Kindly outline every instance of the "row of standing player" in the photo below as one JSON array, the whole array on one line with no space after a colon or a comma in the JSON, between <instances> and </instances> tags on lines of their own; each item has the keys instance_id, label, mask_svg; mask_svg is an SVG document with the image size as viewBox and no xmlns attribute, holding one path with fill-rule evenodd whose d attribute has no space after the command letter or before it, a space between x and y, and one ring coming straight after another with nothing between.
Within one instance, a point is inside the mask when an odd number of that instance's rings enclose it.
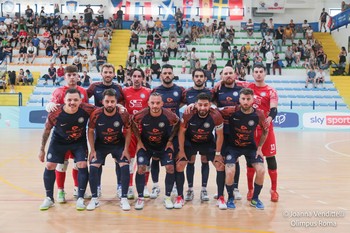
<instances>
[{"instance_id":1,"label":"row of standing player","mask_svg":"<svg viewBox=\"0 0 350 233\"><path fill-rule=\"evenodd\" d=\"M220 90L215 93L204 87L205 79L204 73L200 70L194 70L193 75L194 87L185 90L173 83L173 79L172 66L167 67L163 67L161 76L163 84L154 90L161 93L165 108L171 108L179 117L179 108L184 104L192 104L195 100L195 96L202 92L206 92L214 95L218 106L231 105L238 102L238 94L237 90L229 90L239 88L235 83L235 75L233 71L227 71L226 67L223 72L223 84ZM95 83L88 89L88 93L84 95L84 89L81 89L85 102L87 102L87 96L95 95L95 103L98 107L102 105L102 93L104 89L112 88L116 90L117 94L118 102L122 103L124 102L128 112L132 114L146 107L150 90L143 88L140 84L143 78L143 74L142 70L136 70L138 75L133 76L133 86L123 90L117 85L112 82L114 75L114 66L107 65L102 70L103 83ZM274 90L265 85L264 81L265 75L265 69L263 69L255 74L257 86L261 89L260 97L264 99L269 99L264 101L258 100L258 104L267 104L265 112L266 117L271 108L277 108L277 96ZM264 155L270 155L267 160L272 183L271 200L278 201L278 195L276 191L277 175L275 158L274 160L275 147L274 140L269 148L273 151L264 151ZM53 93L53 102L62 104L63 94L68 88L77 88L74 84L74 78L69 79L69 71L68 74L67 86L61 88ZM202 181L202 189L201 196L202 200L208 200L207 194L205 189L208 178L209 170L208 162L204 160L206 156L202 156L202 170L204 174ZM187 177L189 181L189 188L185 200L193 200L193 187L194 161L190 160L187 171ZM157 174L159 171L159 164L157 160L155 163L152 162L152 178L155 183L153 190L156 198L159 193L159 187L157 184ZM254 174L254 168L248 168L248 180L249 191L247 197L251 199L253 192L252 182ZM48 109L53 110L56 104L48 105ZM134 145L129 147L131 149L136 149L136 140L134 140ZM66 169L66 165L58 165L64 169L56 169L63 171ZM58 194L62 194L63 188L59 186L59 192ZM268 117L269 121L271 122L271 117ZM58 181L60 176L56 176ZM129 154L135 154L135 151ZM239 166L237 162L236 169ZM269 135L273 135L270 131ZM239 183L236 179L235 183ZM58 199L60 202L60 195Z\"/></svg>"}]
</instances>

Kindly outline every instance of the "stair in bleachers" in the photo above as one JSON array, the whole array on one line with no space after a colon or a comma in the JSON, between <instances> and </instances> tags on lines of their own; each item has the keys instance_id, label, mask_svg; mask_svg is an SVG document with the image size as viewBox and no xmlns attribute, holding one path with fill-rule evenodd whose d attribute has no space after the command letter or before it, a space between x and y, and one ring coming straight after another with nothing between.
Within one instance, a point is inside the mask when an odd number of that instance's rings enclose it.
<instances>
[{"instance_id":1,"label":"stair in bleachers","mask_svg":"<svg viewBox=\"0 0 350 233\"><path fill-rule=\"evenodd\" d=\"M332 81L333 81L335 86L339 92L339 93L343 98L344 101L350 109L350 76L331 76Z\"/></svg>"},{"instance_id":2,"label":"stair in bleachers","mask_svg":"<svg viewBox=\"0 0 350 233\"><path fill-rule=\"evenodd\" d=\"M113 35L113 37L111 43L110 52L108 56L108 62L114 65L117 69L119 65L121 65L125 68L126 61L128 54L128 48L130 37L130 30L114 30Z\"/></svg>"}]
</instances>

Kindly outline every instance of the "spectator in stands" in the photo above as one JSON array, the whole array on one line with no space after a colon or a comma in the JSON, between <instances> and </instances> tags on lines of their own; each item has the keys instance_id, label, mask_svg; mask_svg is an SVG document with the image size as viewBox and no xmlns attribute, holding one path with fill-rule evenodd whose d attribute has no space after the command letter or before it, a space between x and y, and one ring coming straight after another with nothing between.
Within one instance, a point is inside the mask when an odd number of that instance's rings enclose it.
<instances>
[{"instance_id":1,"label":"spectator in stands","mask_svg":"<svg viewBox=\"0 0 350 233\"><path fill-rule=\"evenodd\" d=\"M235 59L237 61L239 57L239 51L236 45L234 45L232 51L232 58L233 62Z\"/></svg>"},{"instance_id":2,"label":"spectator in stands","mask_svg":"<svg viewBox=\"0 0 350 233\"><path fill-rule=\"evenodd\" d=\"M5 47L4 45L3 48L3 57L4 55L3 59L7 61L7 57L9 57L9 63L12 63L13 51L13 46L12 48L11 43L6 43ZM3 42L6 41L5 37L3 41Z\"/></svg>"},{"instance_id":3,"label":"spectator in stands","mask_svg":"<svg viewBox=\"0 0 350 233\"><path fill-rule=\"evenodd\" d=\"M187 58L183 57L182 57L181 61L182 59L181 66L181 74L185 74L186 73L187 63L188 62Z\"/></svg>"},{"instance_id":4,"label":"spectator in stands","mask_svg":"<svg viewBox=\"0 0 350 233\"><path fill-rule=\"evenodd\" d=\"M183 32L183 26L182 19L177 19L176 22L176 31L179 36L181 36Z\"/></svg>"},{"instance_id":5,"label":"spectator in stands","mask_svg":"<svg viewBox=\"0 0 350 233\"><path fill-rule=\"evenodd\" d=\"M327 55L325 54L322 46L317 50L316 54L317 64L318 68L321 64L326 63L327 59Z\"/></svg>"},{"instance_id":6,"label":"spectator in stands","mask_svg":"<svg viewBox=\"0 0 350 233\"><path fill-rule=\"evenodd\" d=\"M283 65L282 61L281 61L278 53L276 53L274 54L273 67L273 75L277 74L276 73L276 69L280 70L279 71L279 74L281 77L282 73L282 65Z\"/></svg>"},{"instance_id":7,"label":"spectator in stands","mask_svg":"<svg viewBox=\"0 0 350 233\"><path fill-rule=\"evenodd\" d=\"M292 29L289 25L287 25L283 32L283 41L282 45L286 45L286 40L289 39L291 40L291 43L294 43L294 33Z\"/></svg>"},{"instance_id":8,"label":"spectator in stands","mask_svg":"<svg viewBox=\"0 0 350 233\"><path fill-rule=\"evenodd\" d=\"M322 88L326 88L324 86L325 78L326 74L325 76L325 71L319 67L318 66L316 73L316 84L315 89L317 86L318 88L320 84Z\"/></svg>"},{"instance_id":9,"label":"spectator in stands","mask_svg":"<svg viewBox=\"0 0 350 233\"><path fill-rule=\"evenodd\" d=\"M136 33L136 31L132 31L131 37L130 38L129 47L133 46L131 45L134 44L135 48L136 51L139 40L139 37Z\"/></svg>"},{"instance_id":10,"label":"spectator in stands","mask_svg":"<svg viewBox=\"0 0 350 233\"><path fill-rule=\"evenodd\" d=\"M206 18L206 20L204 24L204 32L205 36L209 36L212 35L211 30L211 25L212 25L210 21L210 18Z\"/></svg>"},{"instance_id":11,"label":"spectator in stands","mask_svg":"<svg viewBox=\"0 0 350 233\"><path fill-rule=\"evenodd\" d=\"M216 57L214 52L212 51L209 56L208 59L208 63L211 62L211 64L216 64Z\"/></svg>"},{"instance_id":12,"label":"spectator in stands","mask_svg":"<svg viewBox=\"0 0 350 233\"><path fill-rule=\"evenodd\" d=\"M127 66L131 66L133 69L136 68L137 62L137 56L133 53L135 52L131 51L128 57L127 62Z\"/></svg>"},{"instance_id":13,"label":"spectator in stands","mask_svg":"<svg viewBox=\"0 0 350 233\"><path fill-rule=\"evenodd\" d=\"M213 64L211 60L208 60L208 62L203 68L203 69L205 72L205 74L207 78L207 82L211 82L211 86L212 88L214 87L215 79L215 75L217 70L217 66L214 64Z\"/></svg>"},{"instance_id":14,"label":"spectator in stands","mask_svg":"<svg viewBox=\"0 0 350 233\"><path fill-rule=\"evenodd\" d=\"M147 31L152 33L152 35L155 31L155 22L153 21L153 17L149 17L151 18L147 21Z\"/></svg>"},{"instance_id":15,"label":"spectator in stands","mask_svg":"<svg viewBox=\"0 0 350 233\"><path fill-rule=\"evenodd\" d=\"M226 40L228 39L224 39L224 41L222 42L220 47L221 51L221 58L223 58L225 52L227 52L228 56L229 59L230 57L231 50L231 46L230 43Z\"/></svg>"},{"instance_id":16,"label":"spectator in stands","mask_svg":"<svg viewBox=\"0 0 350 233\"><path fill-rule=\"evenodd\" d=\"M263 39L259 44L259 50L263 55L264 58L266 58L266 54L268 50L267 47L268 47L266 39Z\"/></svg>"},{"instance_id":17,"label":"spectator in stands","mask_svg":"<svg viewBox=\"0 0 350 233\"><path fill-rule=\"evenodd\" d=\"M110 47L110 42L107 36L104 36L102 40L101 39L99 46L100 44L100 51L102 51L107 54L109 53Z\"/></svg>"},{"instance_id":18,"label":"spectator in stands","mask_svg":"<svg viewBox=\"0 0 350 233\"><path fill-rule=\"evenodd\" d=\"M60 49L55 42L52 49L52 56L50 60L50 63L52 63L56 64L56 60L60 55Z\"/></svg>"},{"instance_id":19,"label":"spectator in stands","mask_svg":"<svg viewBox=\"0 0 350 233\"><path fill-rule=\"evenodd\" d=\"M276 53L278 49L281 54L282 50L282 47L284 35L284 31L282 27L283 26L280 26L276 29L275 34L275 39Z\"/></svg>"},{"instance_id":20,"label":"spectator in stands","mask_svg":"<svg viewBox=\"0 0 350 233\"><path fill-rule=\"evenodd\" d=\"M32 41L31 41L33 45L36 49L36 54L38 57L39 53L40 47L39 48L40 44L40 40L37 36L37 34L34 34L33 37Z\"/></svg>"},{"instance_id":21,"label":"spectator in stands","mask_svg":"<svg viewBox=\"0 0 350 233\"><path fill-rule=\"evenodd\" d=\"M329 16L327 12L325 12L325 8L323 8L321 13L320 16L319 21L320 19L320 32L322 32L322 27L324 28L325 32L327 32L326 25L327 20L327 16Z\"/></svg>"},{"instance_id":22,"label":"spectator in stands","mask_svg":"<svg viewBox=\"0 0 350 233\"><path fill-rule=\"evenodd\" d=\"M101 52L99 56L97 56L97 62L96 67L98 72L100 72L100 66L106 63L107 62L107 58L104 53L105 52Z\"/></svg>"},{"instance_id":23,"label":"spectator in stands","mask_svg":"<svg viewBox=\"0 0 350 233\"><path fill-rule=\"evenodd\" d=\"M27 31L26 21L22 15L19 19L18 24L18 28L17 26L18 31L22 30Z\"/></svg>"},{"instance_id":24,"label":"spectator in stands","mask_svg":"<svg viewBox=\"0 0 350 233\"><path fill-rule=\"evenodd\" d=\"M338 57L339 57L339 59L338 66L344 69L345 70L346 63L347 53L346 49L343 45L341 48L341 50Z\"/></svg>"},{"instance_id":25,"label":"spectator in stands","mask_svg":"<svg viewBox=\"0 0 350 233\"><path fill-rule=\"evenodd\" d=\"M253 67L256 65L264 65L263 63L263 59L260 55L259 52L256 52L256 53L253 59Z\"/></svg>"},{"instance_id":26,"label":"spectator in stands","mask_svg":"<svg viewBox=\"0 0 350 233\"><path fill-rule=\"evenodd\" d=\"M169 30L168 31L169 35L168 33L169 37L169 39L174 38L176 39L177 38L177 34L176 29L174 24L171 24Z\"/></svg>"},{"instance_id":27,"label":"spectator in stands","mask_svg":"<svg viewBox=\"0 0 350 233\"><path fill-rule=\"evenodd\" d=\"M47 85L48 84L48 80L52 80L54 86L56 83L56 68L54 67L54 63L51 63L49 69L48 67L48 72L45 76L44 74L44 78L45 80L44 85Z\"/></svg>"},{"instance_id":28,"label":"spectator in stands","mask_svg":"<svg viewBox=\"0 0 350 233\"><path fill-rule=\"evenodd\" d=\"M91 49L90 52L88 56L89 70L90 73L92 69L92 68L97 66L97 57L93 52Z\"/></svg>"},{"instance_id":29,"label":"spectator in stands","mask_svg":"<svg viewBox=\"0 0 350 233\"><path fill-rule=\"evenodd\" d=\"M270 35L271 33L274 38L275 36L275 32L274 23L272 18L270 18L268 24L268 32L270 32Z\"/></svg>"},{"instance_id":30,"label":"spectator in stands","mask_svg":"<svg viewBox=\"0 0 350 233\"><path fill-rule=\"evenodd\" d=\"M25 61L25 60L27 52L27 46L26 48L25 43L22 42L19 49L19 55L17 64L20 64L21 57L24 65Z\"/></svg>"},{"instance_id":31,"label":"spectator in stands","mask_svg":"<svg viewBox=\"0 0 350 233\"><path fill-rule=\"evenodd\" d=\"M168 64L169 62L169 56L167 52L164 52L162 55L162 65Z\"/></svg>"},{"instance_id":32,"label":"spectator in stands","mask_svg":"<svg viewBox=\"0 0 350 233\"><path fill-rule=\"evenodd\" d=\"M174 16L174 17L176 21L181 20L182 21L183 20L183 16L184 16L179 7L178 7L176 12Z\"/></svg>"},{"instance_id":33,"label":"spectator in stands","mask_svg":"<svg viewBox=\"0 0 350 233\"><path fill-rule=\"evenodd\" d=\"M101 3L99 10L98 8L98 13L99 25L101 25L103 27L105 23L104 14L104 7Z\"/></svg>"},{"instance_id":34,"label":"spectator in stands","mask_svg":"<svg viewBox=\"0 0 350 233\"><path fill-rule=\"evenodd\" d=\"M294 60L293 53L293 51L292 51L290 46L288 44L287 50L285 52L285 59L287 62L287 67L291 67Z\"/></svg>"},{"instance_id":35,"label":"spectator in stands","mask_svg":"<svg viewBox=\"0 0 350 233\"><path fill-rule=\"evenodd\" d=\"M313 64L308 71L307 69L307 76L305 86L305 88L307 88L309 83L311 82L312 83L314 88L316 88L316 74Z\"/></svg>"},{"instance_id":36,"label":"spectator in stands","mask_svg":"<svg viewBox=\"0 0 350 233\"><path fill-rule=\"evenodd\" d=\"M6 37L8 33L8 29L3 20L2 22L1 20L0 25L0 37Z\"/></svg>"},{"instance_id":37,"label":"spectator in stands","mask_svg":"<svg viewBox=\"0 0 350 233\"><path fill-rule=\"evenodd\" d=\"M149 45L147 45L147 47L145 51L145 56L146 64L147 66L152 64L152 60L154 56L154 52L151 46Z\"/></svg>"},{"instance_id":38,"label":"spectator in stands","mask_svg":"<svg viewBox=\"0 0 350 233\"><path fill-rule=\"evenodd\" d=\"M134 17L133 23L131 25L130 29L135 32L140 33L142 29L142 25L140 21L139 21L137 17Z\"/></svg>"},{"instance_id":39,"label":"spectator in stands","mask_svg":"<svg viewBox=\"0 0 350 233\"><path fill-rule=\"evenodd\" d=\"M198 57L196 55L196 49L194 46L191 50L189 59L190 61L190 72L188 73L192 74L192 73L195 68L195 64L197 59L198 61Z\"/></svg>"},{"instance_id":40,"label":"spectator in stands","mask_svg":"<svg viewBox=\"0 0 350 233\"><path fill-rule=\"evenodd\" d=\"M14 71L8 71L8 75L10 88L10 93L15 93L14 87L16 84L16 72Z\"/></svg>"},{"instance_id":41,"label":"spectator in stands","mask_svg":"<svg viewBox=\"0 0 350 233\"><path fill-rule=\"evenodd\" d=\"M88 56L87 54L84 54L81 59L82 69L82 71L85 71L89 72L90 70Z\"/></svg>"},{"instance_id":42,"label":"spectator in stands","mask_svg":"<svg viewBox=\"0 0 350 233\"><path fill-rule=\"evenodd\" d=\"M306 30L305 32L305 36L308 42L309 41L313 41L314 39L313 32L313 30L310 25Z\"/></svg>"},{"instance_id":43,"label":"spectator in stands","mask_svg":"<svg viewBox=\"0 0 350 233\"><path fill-rule=\"evenodd\" d=\"M250 60L248 56L248 54L245 54L241 60L241 64L242 64L246 74L247 72L249 76L250 73L251 66L250 64Z\"/></svg>"},{"instance_id":44,"label":"spectator in stands","mask_svg":"<svg viewBox=\"0 0 350 233\"><path fill-rule=\"evenodd\" d=\"M19 85L21 82L23 86L24 84L24 80L23 82L24 76L24 70L21 68L18 73L18 75L16 75L16 85Z\"/></svg>"},{"instance_id":45,"label":"spectator in stands","mask_svg":"<svg viewBox=\"0 0 350 233\"><path fill-rule=\"evenodd\" d=\"M254 32L254 24L251 18L250 18L246 24L246 28L247 34L248 37L252 37Z\"/></svg>"},{"instance_id":46,"label":"spectator in stands","mask_svg":"<svg viewBox=\"0 0 350 233\"><path fill-rule=\"evenodd\" d=\"M274 36L273 38L274 33L270 33L270 31L267 31L267 32L264 38L262 38L266 40L266 43L274 42Z\"/></svg>"},{"instance_id":47,"label":"spectator in stands","mask_svg":"<svg viewBox=\"0 0 350 233\"><path fill-rule=\"evenodd\" d=\"M161 33L160 31L156 31L155 35L154 36L154 50L160 49L160 46L162 38Z\"/></svg>"},{"instance_id":48,"label":"spectator in stands","mask_svg":"<svg viewBox=\"0 0 350 233\"><path fill-rule=\"evenodd\" d=\"M238 55L239 55L238 59L240 60L246 55L248 55L247 49L246 49L245 45L243 45L240 50Z\"/></svg>"},{"instance_id":49,"label":"spectator in stands","mask_svg":"<svg viewBox=\"0 0 350 233\"><path fill-rule=\"evenodd\" d=\"M33 85L34 79L32 74L28 68L25 72L23 79L23 84L26 85Z\"/></svg>"},{"instance_id":50,"label":"spectator in stands","mask_svg":"<svg viewBox=\"0 0 350 233\"><path fill-rule=\"evenodd\" d=\"M177 54L178 48L178 44L175 38L173 38L169 41L168 45L167 52L170 58L171 54L171 52L174 52L174 57L175 59Z\"/></svg>"},{"instance_id":51,"label":"spectator in stands","mask_svg":"<svg viewBox=\"0 0 350 233\"><path fill-rule=\"evenodd\" d=\"M162 34L164 30L164 26L162 22L159 18L160 17L157 17L155 23L155 31L160 33L161 34Z\"/></svg>"},{"instance_id":52,"label":"spectator in stands","mask_svg":"<svg viewBox=\"0 0 350 233\"><path fill-rule=\"evenodd\" d=\"M123 12L120 6L119 9L116 14L116 29L123 29Z\"/></svg>"},{"instance_id":53,"label":"spectator in stands","mask_svg":"<svg viewBox=\"0 0 350 233\"><path fill-rule=\"evenodd\" d=\"M0 89L3 89L3 92L5 92L7 87L6 82L6 76L7 75L3 74L0 79Z\"/></svg>"},{"instance_id":54,"label":"spectator in stands","mask_svg":"<svg viewBox=\"0 0 350 233\"><path fill-rule=\"evenodd\" d=\"M93 14L94 14L93 10L90 5L90 4L86 6L86 9L84 9L84 18L85 24L86 22L89 26L92 23L93 19Z\"/></svg>"},{"instance_id":55,"label":"spectator in stands","mask_svg":"<svg viewBox=\"0 0 350 233\"><path fill-rule=\"evenodd\" d=\"M307 20L304 20L303 24L302 24L303 38L307 39L306 38L306 32L310 25L309 25Z\"/></svg>"},{"instance_id":56,"label":"spectator in stands","mask_svg":"<svg viewBox=\"0 0 350 233\"><path fill-rule=\"evenodd\" d=\"M37 52L37 48L34 46L32 42L29 42L28 45L27 51L26 62L29 63L29 59L29 58L33 58L31 62L30 63L33 64L36 57Z\"/></svg>"},{"instance_id":57,"label":"spectator in stands","mask_svg":"<svg viewBox=\"0 0 350 233\"><path fill-rule=\"evenodd\" d=\"M72 65L73 65L77 66L78 70L78 72L82 72L82 68L81 57L82 57L80 52L77 52L75 56L73 57L72 61Z\"/></svg>"},{"instance_id":58,"label":"spectator in stands","mask_svg":"<svg viewBox=\"0 0 350 233\"><path fill-rule=\"evenodd\" d=\"M82 86L85 87L86 87L90 86L91 82L91 78L87 73L87 71L83 71L83 73L81 77Z\"/></svg>"},{"instance_id":59,"label":"spectator in stands","mask_svg":"<svg viewBox=\"0 0 350 233\"><path fill-rule=\"evenodd\" d=\"M138 52L138 63L143 65L144 63L145 65L145 51L143 47L142 46Z\"/></svg>"},{"instance_id":60,"label":"spectator in stands","mask_svg":"<svg viewBox=\"0 0 350 233\"><path fill-rule=\"evenodd\" d=\"M152 64L151 64L150 68L152 71L152 78L154 74L155 76L156 74L157 79L159 79L161 71L161 67L159 63L155 60L157 59L154 59Z\"/></svg>"},{"instance_id":61,"label":"spectator in stands","mask_svg":"<svg viewBox=\"0 0 350 233\"><path fill-rule=\"evenodd\" d=\"M125 71L122 65L120 65L118 66L117 75L117 81L119 84L123 84L125 80Z\"/></svg>"},{"instance_id":62,"label":"spectator in stands","mask_svg":"<svg viewBox=\"0 0 350 233\"><path fill-rule=\"evenodd\" d=\"M267 75L270 75L270 70L272 63L273 65L274 58L274 54L273 50L269 50L268 52L267 50L266 57L266 67Z\"/></svg>"},{"instance_id":63,"label":"spectator in stands","mask_svg":"<svg viewBox=\"0 0 350 233\"><path fill-rule=\"evenodd\" d=\"M56 81L55 85L60 86L60 84L64 79L65 70L62 64L60 64L59 67L56 72Z\"/></svg>"},{"instance_id":64,"label":"spectator in stands","mask_svg":"<svg viewBox=\"0 0 350 233\"><path fill-rule=\"evenodd\" d=\"M160 52L161 54L165 52L167 52L168 47L168 43L164 37L163 37L161 42L160 45ZM176 37L170 37L170 40L175 39L176 41Z\"/></svg>"},{"instance_id":65,"label":"spectator in stands","mask_svg":"<svg viewBox=\"0 0 350 233\"><path fill-rule=\"evenodd\" d=\"M68 54L69 49L68 48L67 44L63 44L63 45L59 50L59 57L61 64L63 64L63 60L62 58L66 59L65 60L65 64L67 64Z\"/></svg>"},{"instance_id":66,"label":"spectator in stands","mask_svg":"<svg viewBox=\"0 0 350 233\"><path fill-rule=\"evenodd\" d=\"M183 29L183 33L182 31L183 37L186 41L192 42L191 41L191 34L192 30L191 32L191 26L190 28L188 23L185 23L185 27Z\"/></svg>"},{"instance_id":67,"label":"spectator in stands","mask_svg":"<svg viewBox=\"0 0 350 233\"><path fill-rule=\"evenodd\" d=\"M268 24L267 24L265 19L264 18L260 24L260 27L261 37L264 38L267 32L268 28Z\"/></svg>"},{"instance_id":68,"label":"spectator in stands","mask_svg":"<svg viewBox=\"0 0 350 233\"><path fill-rule=\"evenodd\" d=\"M227 35L226 33L226 37L230 42L232 44L233 44L235 36L235 28L234 30L233 25L230 25L230 27L226 29Z\"/></svg>"},{"instance_id":69,"label":"spectator in stands","mask_svg":"<svg viewBox=\"0 0 350 233\"><path fill-rule=\"evenodd\" d=\"M343 12L350 8L350 4L346 4L345 1L342 1L341 6L341 12Z\"/></svg>"},{"instance_id":70,"label":"spectator in stands","mask_svg":"<svg viewBox=\"0 0 350 233\"><path fill-rule=\"evenodd\" d=\"M11 44L14 42L15 42L14 47L18 47L17 46L19 39L19 31L18 33L17 28L14 28L12 32L12 36L10 40L9 41L10 45Z\"/></svg>"},{"instance_id":71,"label":"spectator in stands","mask_svg":"<svg viewBox=\"0 0 350 233\"><path fill-rule=\"evenodd\" d=\"M13 21L11 17L10 18L9 14L7 14L5 19L4 20L4 24L5 24L7 28L7 32L9 35L11 28L12 30L12 25Z\"/></svg>"}]
</instances>

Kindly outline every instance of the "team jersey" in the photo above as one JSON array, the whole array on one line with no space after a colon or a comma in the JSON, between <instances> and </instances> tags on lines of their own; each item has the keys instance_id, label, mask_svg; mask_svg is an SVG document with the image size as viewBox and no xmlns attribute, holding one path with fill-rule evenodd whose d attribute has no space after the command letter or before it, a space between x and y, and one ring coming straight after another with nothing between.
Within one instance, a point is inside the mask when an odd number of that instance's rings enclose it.
<instances>
[{"instance_id":1,"label":"team jersey","mask_svg":"<svg viewBox=\"0 0 350 233\"><path fill-rule=\"evenodd\" d=\"M160 116L156 117L151 116L149 108L145 108L134 115L133 120L136 125L138 125L141 130L140 134L142 142L147 145L152 149L158 151L165 147L172 132L173 126L177 123L179 119L176 114L171 111L170 109L162 108L162 113Z\"/></svg>"},{"instance_id":2,"label":"team jersey","mask_svg":"<svg viewBox=\"0 0 350 233\"><path fill-rule=\"evenodd\" d=\"M209 94L213 99L213 91L208 88L206 88L199 90L192 88L194 87L189 87L191 88L186 89L183 94L184 96L184 103L186 103L188 105L196 102L197 98L196 98L198 94L202 93L206 93Z\"/></svg>"},{"instance_id":3,"label":"team jersey","mask_svg":"<svg viewBox=\"0 0 350 233\"><path fill-rule=\"evenodd\" d=\"M82 103L79 107L77 112L73 114L67 114L63 109L64 105L60 106L57 111L51 112L49 114L45 126L46 129L51 130L54 126L52 137L52 141L64 144L70 144L80 142L86 142L86 126L88 121L91 114L96 107L90 104Z\"/></svg>"},{"instance_id":4,"label":"team jersey","mask_svg":"<svg viewBox=\"0 0 350 233\"><path fill-rule=\"evenodd\" d=\"M210 108L209 113L207 116L203 118L198 115L198 111L195 109L188 114L184 113L181 122L181 127L186 128L185 138L188 141L196 143L203 143L201 144L212 142L214 141L214 136L212 132L215 129L223 127L223 119L220 113L217 109Z\"/></svg>"},{"instance_id":5,"label":"team jersey","mask_svg":"<svg viewBox=\"0 0 350 233\"><path fill-rule=\"evenodd\" d=\"M53 94L52 95L51 102L58 104L64 104L64 97L67 90L71 88L67 86L63 86L54 90ZM77 86L76 88L81 94L82 102L87 103L89 102L88 97L86 90L82 87L81 86Z\"/></svg>"},{"instance_id":6,"label":"team jersey","mask_svg":"<svg viewBox=\"0 0 350 233\"><path fill-rule=\"evenodd\" d=\"M175 83L173 86L169 88L162 85L155 88L154 88L152 92L156 92L161 94L162 99L164 103L163 107L169 109L173 112L178 116L180 116L179 110L182 103L184 103L184 98L183 94L185 90L183 87L177 86Z\"/></svg>"},{"instance_id":7,"label":"team jersey","mask_svg":"<svg viewBox=\"0 0 350 233\"><path fill-rule=\"evenodd\" d=\"M120 144L124 145L125 141L125 138L123 134L123 128L127 129L130 128L130 116L127 112L119 113L118 108L116 109L116 113L112 116L107 116L104 112L104 108L98 108L91 114L89 124L89 128L95 129L95 145L120 145Z\"/></svg>"},{"instance_id":8,"label":"team jersey","mask_svg":"<svg viewBox=\"0 0 350 233\"><path fill-rule=\"evenodd\" d=\"M124 97L122 92L122 88L121 86L114 83L111 84L113 85L106 85L102 83L104 82L94 82L96 83L92 83L87 90L88 99L94 96L95 107L96 106L102 107L103 106L102 102L103 98L103 92L107 89L114 89L116 92L117 103L123 104L124 102Z\"/></svg>"},{"instance_id":9,"label":"team jersey","mask_svg":"<svg viewBox=\"0 0 350 233\"><path fill-rule=\"evenodd\" d=\"M268 126L265 121L265 117L262 111L253 108L253 112L248 114L242 113L240 106L237 106L233 112L231 107L230 111L227 107L221 110L220 109L221 114L228 117L229 130L229 134L227 135L228 139L229 145L234 147L252 149L256 150L257 148L256 143L254 139L254 134L256 129L259 124L263 128L267 130Z\"/></svg>"},{"instance_id":10,"label":"team jersey","mask_svg":"<svg viewBox=\"0 0 350 233\"><path fill-rule=\"evenodd\" d=\"M139 111L147 107L148 107L148 101L151 91L150 89L143 87L139 88L141 89L136 89L132 87L128 87L123 89L123 93L125 101L125 106L129 114L133 115Z\"/></svg>"}]
</instances>

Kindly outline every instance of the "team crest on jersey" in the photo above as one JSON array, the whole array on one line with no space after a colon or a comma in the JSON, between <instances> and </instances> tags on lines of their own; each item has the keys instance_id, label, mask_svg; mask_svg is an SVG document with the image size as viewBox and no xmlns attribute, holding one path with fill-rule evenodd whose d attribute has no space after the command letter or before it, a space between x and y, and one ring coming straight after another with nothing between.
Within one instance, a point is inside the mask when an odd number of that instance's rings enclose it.
<instances>
[{"instance_id":1,"label":"team crest on jersey","mask_svg":"<svg viewBox=\"0 0 350 233\"><path fill-rule=\"evenodd\" d=\"M140 96L143 100L145 98L145 94L141 93L143 94L140 94Z\"/></svg>"},{"instance_id":2,"label":"team crest on jersey","mask_svg":"<svg viewBox=\"0 0 350 233\"><path fill-rule=\"evenodd\" d=\"M255 121L252 120L248 121L248 125L251 126L255 125L254 124L254 122Z\"/></svg>"},{"instance_id":3,"label":"team crest on jersey","mask_svg":"<svg viewBox=\"0 0 350 233\"><path fill-rule=\"evenodd\" d=\"M78 122L81 123L85 122L84 121L84 119L85 118L82 117L78 118Z\"/></svg>"},{"instance_id":4,"label":"team crest on jersey","mask_svg":"<svg viewBox=\"0 0 350 233\"><path fill-rule=\"evenodd\" d=\"M163 122L161 122L157 125L161 128L163 128L165 125L165 123Z\"/></svg>"},{"instance_id":5,"label":"team crest on jersey","mask_svg":"<svg viewBox=\"0 0 350 233\"><path fill-rule=\"evenodd\" d=\"M47 158L47 159L51 159L52 158L52 154L50 153L48 153Z\"/></svg>"},{"instance_id":6,"label":"team crest on jersey","mask_svg":"<svg viewBox=\"0 0 350 233\"><path fill-rule=\"evenodd\" d=\"M266 96L266 92L261 92L260 96L265 97Z\"/></svg>"},{"instance_id":7,"label":"team crest on jersey","mask_svg":"<svg viewBox=\"0 0 350 233\"><path fill-rule=\"evenodd\" d=\"M178 95L179 97L179 94L176 90L175 92L174 90L173 95L177 97Z\"/></svg>"},{"instance_id":8,"label":"team crest on jersey","mask_svg":"<svg viewBox=\"0 0 350 233\"><path fill-rule=\"evenodd\" d=\"M116 121L113 123L114 127L119 127L120 125L119 121Z\"/></svg>"},{"instance_id":9,"label":"team crest on jersey","mask_svg":"<svg viewBox=\"0 0 350 233\"><path fill-rule=\"evenodd\" d=\"M206 122L206 124L205 122L203 126L205 127L203 128L209 128L210 127L210 123Z\"/></svg>"},{"instance_id":10,"label":"team crest on jersey","mask_svg":"<svg viewBox=\"0 0 350 233\"><path fill-rule=\"evenodd\" d=\"M231 155L227 155L226 158L226 160L231 160L232 158L232 156Z\"/></svg>"},{"instance_id":11,"label":"team crest on jersey","mask_svg":"<svg viewBox=\"0 0 350 233\"><path fill-rule=\"evenodd\" d=\"M138 160L139 163L143 163L144 162L144 158L143 157L139 157Z\"/></svg>"},{"instance_id":12,"label":"team crest on jersey","mask_svg":"<svg viewBox=\"0 0 350 233\"><path fill-rule=\"evenodd\" d=\"M239 94L236 90L234 93L233 91L233 96L238 96Z\"/></svg>"}]
</instances>

